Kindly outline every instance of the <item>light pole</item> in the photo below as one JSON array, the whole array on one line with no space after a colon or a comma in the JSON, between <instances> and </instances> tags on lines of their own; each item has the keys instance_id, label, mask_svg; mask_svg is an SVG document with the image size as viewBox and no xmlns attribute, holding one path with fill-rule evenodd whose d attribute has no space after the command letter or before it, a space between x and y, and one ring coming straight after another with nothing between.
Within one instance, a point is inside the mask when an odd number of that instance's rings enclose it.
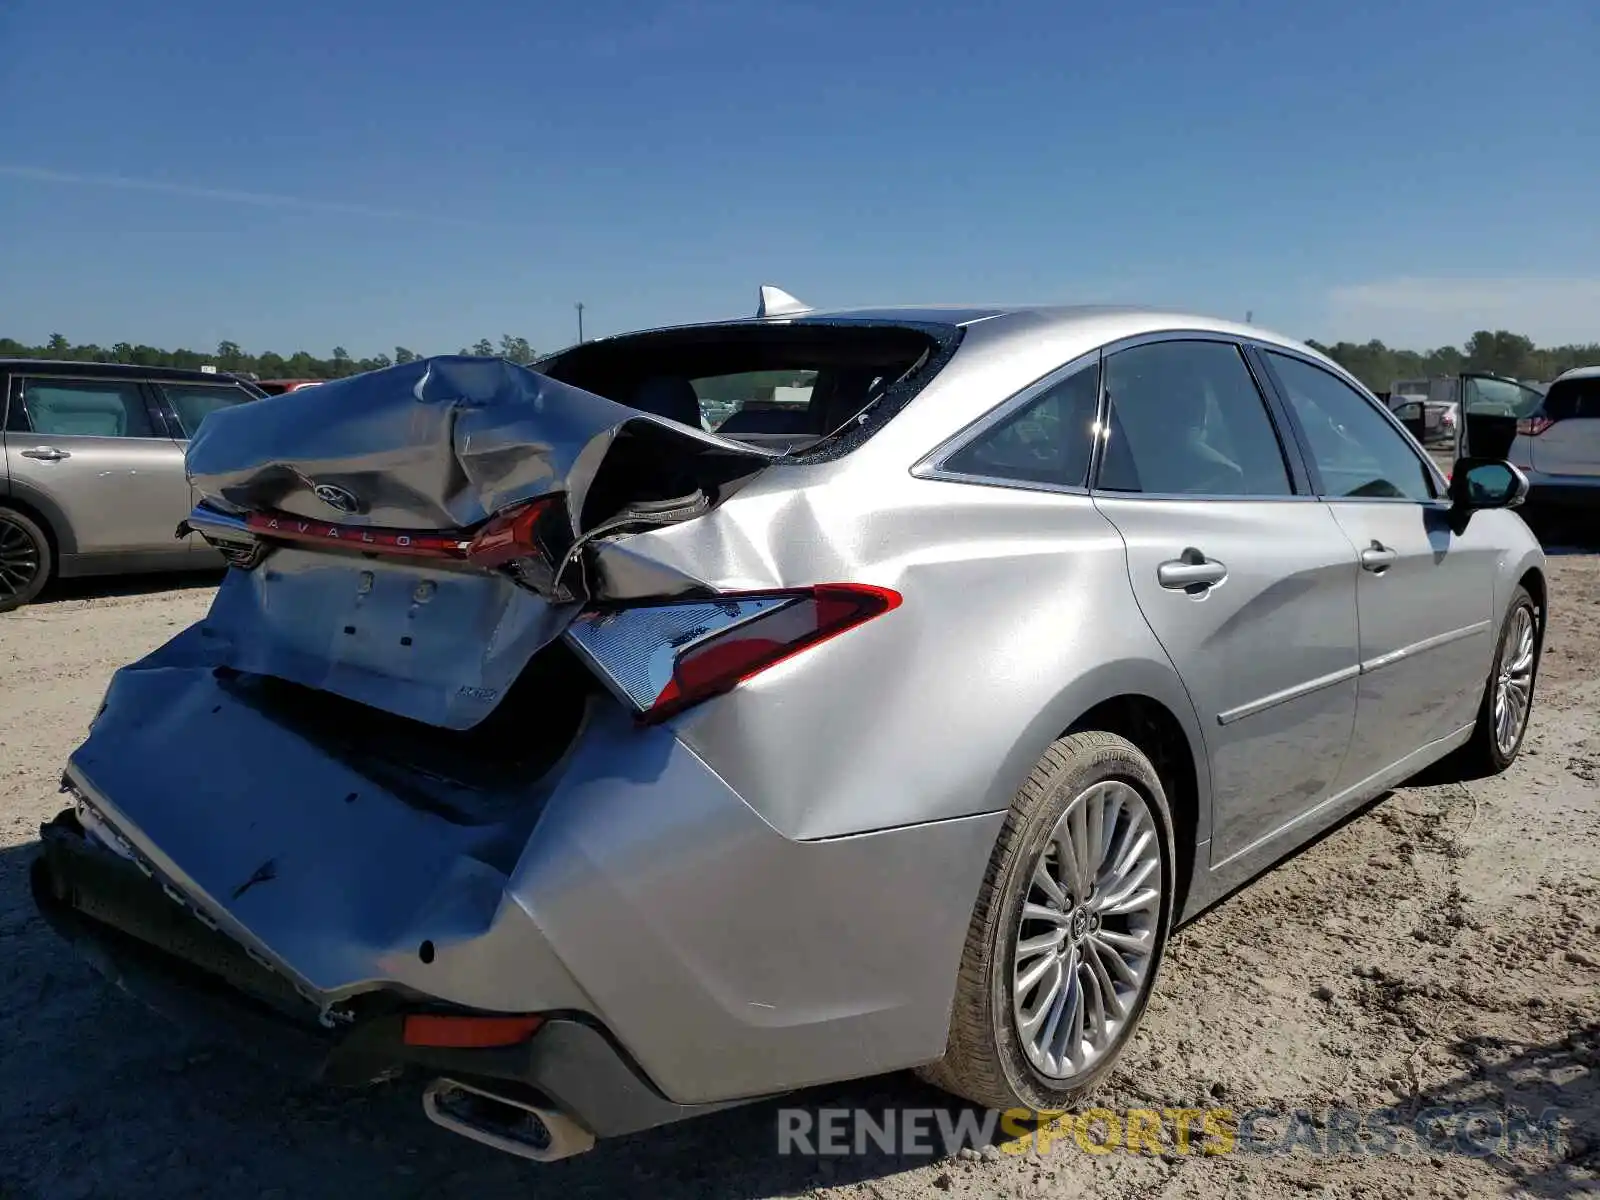
<instances>
[{"instance_id":1,"label":"light pole","mask_svg":"<svg viewBox=\"0 0 1600 1200\"><path fill-rule=\"evenodd\" d=\"M584 302L577 302L575 306L577 314L578 343L582 344L584 340L583 317L585 306Z\"/></svg>"}]
</instances>

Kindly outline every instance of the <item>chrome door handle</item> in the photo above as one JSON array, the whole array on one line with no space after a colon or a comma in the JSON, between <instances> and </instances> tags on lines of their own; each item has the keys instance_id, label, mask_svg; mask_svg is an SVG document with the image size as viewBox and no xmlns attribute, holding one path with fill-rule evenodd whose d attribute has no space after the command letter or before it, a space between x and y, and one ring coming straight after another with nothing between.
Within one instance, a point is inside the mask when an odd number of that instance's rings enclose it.
<instances>
[{"instance_id":1,"label":"chrome door handle","mask_svg":"<svg viewBox=\"0 0 1600 1200\"><path fill-rule=\"evenodd\" d=\"M1157 571L1158 582L1164 588L1198 594L1221 582L1226 578L1227 570L1225 564L1208 558L1198 549L1190 548L1185 550L1180 558L1159 564Z\"/></svg>"},{"instance_id":2,"label":"chrome door handle","mask_svg":"<svg viewBox=\"0 0 1600 1200\"><path fill-rule=\"evenodd\" d=\"M21 456L44 461L59 461L71 457L70 452L54 447L41 447L19 451Z\"/></svg>"},{"instance_id":3,"label":"chrome door handle","mask_svg":"<svg viewBox=\"0 0 1600 1200\"><path fill-rule=\"evenodd\" d=\"M1398 557L1397 551L1374 540L1367 549L1362 550L1360 554L1360 562L1363 569L1376 574L1380 574L1386 571Z\"/></svg>"}]
</instances>

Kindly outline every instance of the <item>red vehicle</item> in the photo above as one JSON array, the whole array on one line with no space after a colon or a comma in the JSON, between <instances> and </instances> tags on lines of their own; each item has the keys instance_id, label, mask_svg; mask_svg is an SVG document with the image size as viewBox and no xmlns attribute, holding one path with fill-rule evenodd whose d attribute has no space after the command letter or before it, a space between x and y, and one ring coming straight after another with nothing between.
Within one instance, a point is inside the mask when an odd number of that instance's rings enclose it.
<instances>
[{"instance_id":1,"label":"red vehicle","mask_svg":"<svg viewBox=\"0 0 1600 1200\"><path fill-rule=\"evenodd\" d=\"M257 381L256 386L269 395L276 395L298 390L303 388L317 385L325 381L317 379L277 379Z\"/></svg>"}]
</instances>

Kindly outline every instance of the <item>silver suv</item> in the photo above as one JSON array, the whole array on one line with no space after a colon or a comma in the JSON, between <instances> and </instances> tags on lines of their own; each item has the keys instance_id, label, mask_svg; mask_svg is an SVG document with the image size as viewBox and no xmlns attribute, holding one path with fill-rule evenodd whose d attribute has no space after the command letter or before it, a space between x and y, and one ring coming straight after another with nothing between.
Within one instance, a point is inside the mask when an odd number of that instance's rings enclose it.
<instances>
[{"instance_id":1,"label":"silver suv","mask_svg":"<svg viewBox=\"0 0 1600 1200\"><path fill-rule=\"evenodd\" d=\"M186 442L209 412L260 397L260 391L230 376L187 370L110 364L0 359L0 612L10 611L34 599L51 578L223 566L217 552L198 538L178 539L175 531L194 504L184 465Z\"/></svg>"}]
</instances>

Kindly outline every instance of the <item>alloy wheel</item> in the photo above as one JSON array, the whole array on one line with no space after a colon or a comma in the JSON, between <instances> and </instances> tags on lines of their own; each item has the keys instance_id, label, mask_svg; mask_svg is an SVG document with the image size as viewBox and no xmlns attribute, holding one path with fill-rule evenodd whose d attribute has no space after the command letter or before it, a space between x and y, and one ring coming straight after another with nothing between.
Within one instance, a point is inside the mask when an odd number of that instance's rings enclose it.
<instances>
[{"instance_id":1,"label":"alloy wheel","mask_svg":"<svg viewBox=\"0 0 1600 1200\"><path fill-rule=\"evenodd\" d=\"M1502 756L1509 757L1515 749L1523 732L1531 707L1536 638L1532 612L1524 605L1513 610L1497 679L1493 711L1496 746Z\"/></svg>"},{"instance_id":2,"label":"alloy wheel","mask_svg":"<svg viewBox=\"0 0 1600 1200\"><path fill-rule=\"evenodd\" d=\"M0 601L12 599L26 592L35 581L42 564L38 548L27 531L0 515Z\"/></svg>"},{"instance_id":3,"label":"alloy wheel","mask_svg":"<svg viewBox=\"0 0 1600 1200\"><path fill-rule=\"evenodd\" d=\"M1115 1047L1149 985L1154 964L1164 887L1158 829L1142 793L1122 780L1105 780L1080 793L1064 810L1032 867L1012 956L1012 1008L1016 1032L1027 1058L1038 1071L1053 1080L1069 1080L1088 1071Z\"/></svg>"}]
</instances>

